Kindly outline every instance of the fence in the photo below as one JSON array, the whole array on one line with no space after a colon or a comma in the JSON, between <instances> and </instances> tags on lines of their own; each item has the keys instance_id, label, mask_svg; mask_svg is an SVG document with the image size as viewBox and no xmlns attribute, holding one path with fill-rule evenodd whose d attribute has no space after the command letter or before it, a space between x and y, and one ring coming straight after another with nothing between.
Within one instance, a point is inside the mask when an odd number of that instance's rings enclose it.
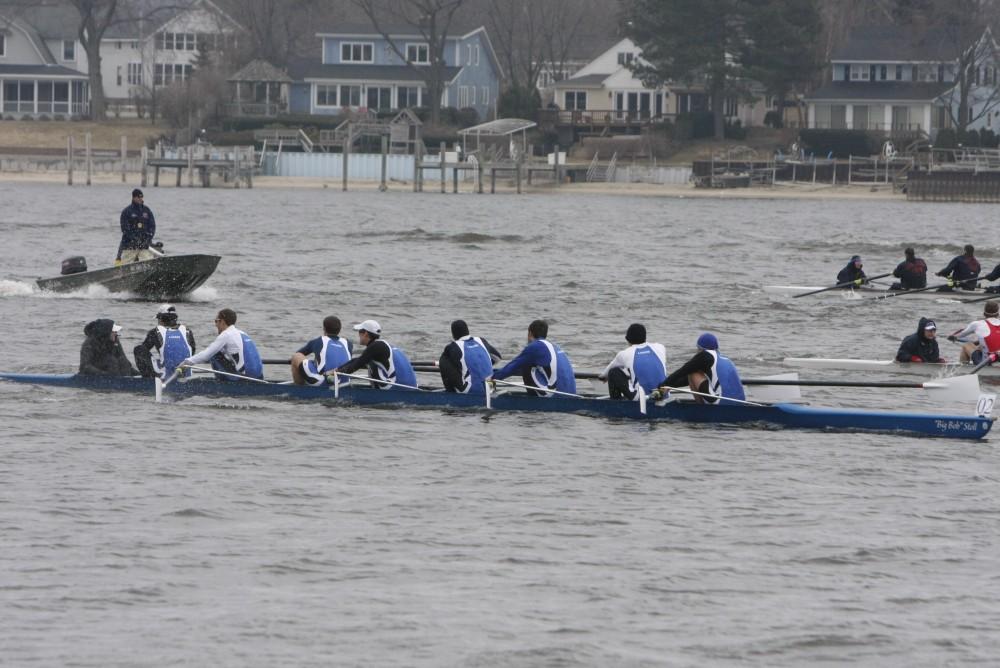
<instances>
[{"instance_id":1,"label":"fence","mask_svg":"<svg viewBox=\"0 0 1000 668\"><path fill-rule=\"evenodd\" d=\"M977 172L934 171L928 172L911 172L907 181L907 200L918 201L962 202L980 202L993 203L1000 202L1000 172Z\"/></svg>"},{"instance_id":2,"label":"fence","mask_svg":"<svg viewBox=\"0 0 1000 668\"><path fill-rule=\"evenodd\" d=\"M647 183L664 185L671 184L683 185L689 183L693 172L690 167L659 166L654 167L630 165L618 165L613 177L613 182L624 183Z\"/></svg>"},{"instance_id":3,"label":"fence","mask_svg":"<svg viewBox=\"0 0 1000 668\"><path fill-rule=\"evenodd\" d=\"M264 159L263 174L273 176L326 178L343 178L343 155L339 153L283 153L279 156L269 155ZM348 160L348 179L352 181L380 181L382 156L378 154L351 153ZM414 155L386 155L387 171L387 178L400 181L412 181L414 172Z\"/></svg>"}]
</instances>

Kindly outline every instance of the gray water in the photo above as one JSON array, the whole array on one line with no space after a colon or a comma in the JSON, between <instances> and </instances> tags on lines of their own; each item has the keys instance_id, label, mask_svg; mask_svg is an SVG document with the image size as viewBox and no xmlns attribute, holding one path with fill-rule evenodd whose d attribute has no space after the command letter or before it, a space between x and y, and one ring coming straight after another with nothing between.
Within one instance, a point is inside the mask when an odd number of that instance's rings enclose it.
<instances>
[{"instance_id":1,"label":"gray water","mask_svg":"<svg viewBox=\"0 0 1000 668\"><path fill-rule=\"evenodd\" d=\"M1000 649L1000 542L996 436L983 442L617 422L575 415L475 414L423 410L346 408L257 400L193 399L158 405L149 397L0 384L0 664L16 666L799 666L831 661L883 666L995 665ZM510 358L521 346L531 319L549 318L551 335L583 370L598 370L623 346L626 325L639 320L666 346L672 368L691 355L697 334L712 329L746 376L778 372L782 356L890 357L921 315L934 316L943 332L964 325L979 309L946 302L858 304L829 299L773 300L758 288L769 283L829 284L852 253L860 253L870 274L891 270L909 243L937 270L996 215L994 208L878 202L692 200L574 195L493 196L291 190L149 189L147 199L169 252L214 252L224 257L214 278L178 309L203 347L212 339L214 312L231 306L267 357L285 356L318 333L323 315L380 320L387 338L418 360L436 359L448 339L448 322L461 316ZM154 325L155 305L93 293L56 297L31 289L34 278L56 274L62 257L83 253L94 267L112 259L117 242L117 212L128 203L128 188L0 184L0 370L62 372L75 369L84 323L98 316L121 322L127 351ZM914 391L823 390L806 393L814 404L971 412L972 406L942 406ZM994 242L977 253L987 268L1000 259Z\"/></svg>"}]
</instances>

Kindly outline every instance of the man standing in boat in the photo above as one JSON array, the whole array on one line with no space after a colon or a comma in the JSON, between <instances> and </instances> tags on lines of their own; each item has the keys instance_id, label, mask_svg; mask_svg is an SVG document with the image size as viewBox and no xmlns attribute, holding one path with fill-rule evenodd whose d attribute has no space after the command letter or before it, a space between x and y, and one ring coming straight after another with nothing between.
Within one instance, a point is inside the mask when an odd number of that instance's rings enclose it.
<instances>
[{"instance_id":1,"label":"man standing in boat","mask_svg":"<svg viewBox=\"0 0 1000 668\"><path fill-rule=\"evenodd\" d=\"M901 343L896 356L896 361L902 363L941 363L946 362L940 355L938 342L936 340L936 322L923 316L919 321L917 331L904 338Z\"/></svg>"},{"instance_id":2,"label":"man standing in boat","mask_svg":"<svg viewBox=\"0 0 1000 668\"><path fill-rule=\"evenodd\" d=\"M698 352L682 366L667 377L663 384L662 388L681 387L686 383L691 390L700 393L696 398L698 402L712 404L732 404L725 399L745 400L745 392L740 378L733 362L719 352L719 344L716 336L710 333L702 333L697 340Z\"/></svg>"},{"instance_id":3,"label":"man standing in boat","mask_svg":"<svg viewBox=\"0 0 1000 668\"><path fill-rule=\"evenodd\" d=\"M218 312L214 322L218 332L217 338L203 351L185 359L180 366L186 367L210 361L213 370L224 372L224 374L216 374L216 378L222 381L232 380L232 375L240 375L256 379L263 379L263 369L261 357L255 344L246 333L235 327L237 315L233 309L225 308Z\"/></svg>"},{"instance_id":4,"label":"man standing in boat","mask_svg":"<svg viewBox=\"0 0 1000 668\"><path fill-rule=\"evenodd\" d=\"M891 274L900 280L891 286L890 290L907 290L925 288L926 284L927 266L924 260L915 256L915 252L913 248L905 248L905 260L898 265Z\"/></svg>"},{"instance_id":5,"label":"man standing in boat","mask_svg":"<svg viewBox=\"0 0 1000 668\"><path fill-rule=\"evenodd\" d=\"M374 387L385 390L413 388L417 387L416 377L409 359L402 350L391 345L381 338L381 327L377 321L369 319L353 326L358 333L358 342L366 348L361 355L341 365L326 375L334 373L351 374L360 369L367 368Z\"/></svg>"},{"instance_id":6,"label":"man standing in boat","mask_svg":"<svg viewBox=\"0 0 1000 668\"><path fill-rule=\"evenodd\" d=\"M143 192L139 189L133 189L132 194L132 203L121 212L120 223L122 235L115 262L115 266L139 261L152 259L156 256L149 249L155 233L155 219L152 212L143 202Z\"/></svg>"},{"instance_id":7,"label":"man standing in boat","mask_svg":"<svg viewBox=\"0 0 1000 668\"><path fill-rule=\"evenodd\" d=\"M494 375L493 364L503 357L485 338L471 336L467 323L463 320L455 320L451 324L452 341L445 348L438 362L440 374L446 391L469 394L486 394L485 381Z\"/></svg>"},{"instance_id":8,"label":"man standing in boat","mask_svg":"<svg viewBox=\"0 0 1000 668\"><path fill-rule=\"evenodd\" d=\"M867 277L862 268L863 264L860 256L854 254L849 262L837 275L837 284L845 288L850 288L860 286L867 281Z\"/></svg>"},{"instance_id":9,"label":"man standing in boat","mask_svg":"<svg viewBox=\"0 0 1000 668\"><path fill-rule=\"evenodd\" d=\"M597 379L608 383L609 395L611 399L635 399L639 390L648 394L663 384L666 377L666 355L664 346L659 343L647 343L645 325L634 323L628 327L625 337L630 346L619 352Z\"/></svg>"},{"instance_id":10,"label":"man standing in boat","mask_svg":"<svg viewBox=\"0 0 1000 668\"><path fill-rule=\"evenodd\" d=\"M947 337L949 341L963 343L960 359L962 363L980 364L985 356L1000 352L1000 302L991 300L984 303L984 319L971 322L967 327Z\"/></svg>"},{"instance_id":11,"label":"man standing in boat","mask_svg":"<svg viewBox=\"0 0 1000 668\"><path fill-rule=\"evenodd\" d=\"M956 288L964 290L974 290L981 270L980 264L974 255L974 246L968 243L964 248L964 255L954 257L947 266L935 275L949 278L949 286L940 288L941 291L951 291Z\"/></svg>"},{"instance_id":12,"label":"man standing in boat","mask_svg":"<svg viewBox=\"0 0 1000 668\"><path fill-rule=\"evenodd\" d=\"M547 397L555 396L545 390L576 394L576 387L574 370L568 357L558 345L547 340L548 324L543 320L534 320L528 327L527 344L520 354L504 367L494 373L494 380L501 380L520 372L525 385L539 389L528 390L531 394Z\"/></svg>"}]
</instances>

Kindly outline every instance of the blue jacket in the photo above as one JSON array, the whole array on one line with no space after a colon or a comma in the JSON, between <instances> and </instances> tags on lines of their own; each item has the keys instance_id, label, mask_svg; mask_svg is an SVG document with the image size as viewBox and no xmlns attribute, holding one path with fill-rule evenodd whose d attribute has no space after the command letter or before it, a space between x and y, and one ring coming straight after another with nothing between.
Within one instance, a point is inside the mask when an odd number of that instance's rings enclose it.
<instances>
[{"instance_id":1,"label":"blue jacket","mask_svg":"<svg viewBox=\"0 0 1000 668\"><path fill-rule=\"evenodd\" d=\"M120 223L122 236L118 252L119 256L124 249L148 249L155 233L155 219L151 210L145 205L131 204L121 212Z\"/></svg>"},{"instance_id":2,"label":"blue jacket","mask_svg":"<svg viewBox=\"0 0 1000 668\"><path fill-rule=\"evenodd\" d=\"M530 372L538 387L548 386L552 389L563 392L576 393L575 377L572 365L569 359L557 345L544 339L535 339L526 345L519 355L500 370L495 372L493 376L496 380L501 380L518 373ZM553 359L546 342L551 344L556 353L556 378L552 378ZM548 382L539 382L539 376L544 376Z\"/></svg>"}]
</instances>

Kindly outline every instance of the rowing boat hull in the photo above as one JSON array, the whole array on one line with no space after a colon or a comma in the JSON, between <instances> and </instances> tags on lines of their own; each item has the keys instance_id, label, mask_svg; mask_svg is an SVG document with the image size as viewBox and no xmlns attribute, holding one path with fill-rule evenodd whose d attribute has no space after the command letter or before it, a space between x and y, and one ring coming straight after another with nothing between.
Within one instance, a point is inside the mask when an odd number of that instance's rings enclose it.
<instances>
[{"instance_id":1,"label":"rowing boat hull","mask_svg":"<svg viewBox=\"0 0 1000 668\"><path fill-rule=\"evenodd\" d=\"M969 439L985 438L992 426L993 419L981 417L819 408L790 404L713 406L684 402L673 402L660 405L649 403L646 414L641 414L638 402L608 400L599 398L535 397L522 393L509 393L492 396L492 411L572 413L594 415L608 418L687 422L720 425L749 425L831 431L865 431ZM444 409L485 409L485 397L442 392L426 392L395 389L379 390L355 384L341 388L340 397L336 399L332 388L273 383L237 382L220 382L213 379L196 379L185 382L173 382L164 393L179 397L197 396L264 397L327 402L347 405L424 407ZM152 378L0 373L0 379L14 382L108 391L123 391L154 396L154 382Z\"/></svg>"},{"instance_id":2,"label":"rowing boat hull","mask_svg":"<svg viewBox=\"0 0 1000 668\"><path fill-rule=\"evenodd\" d=\"M925 377L947 377L967 374L975 366L970 364L946 363L900 363L893 360L873 360L822 358L784 358L783 364L790 367L823 370L840 370L919 375ZM1000 368L985 366L976 373L980 376L1000 377Z\"/></svg>"},{"instance_id":3,"label":"rowing boat hull","mask_svg":"<svg viewBox=\"0 0 1000 668\"><path fill-rule=\"evenodd\" d=\"M39 279L37 283L40 289L55 292L71 292L85 289L93 285L99 285L113 293L129 293L143 299L159 301L171 301L181 298L205 283L215 270L221 258L213 255L194 254L165 256L115 267L105 268L45 279Z\"/></svg>"},{"instance_id":4,"label":"rowing boat hull","mask_svg":"<svg viewBox=\"0 0 1000 668\"><path fill-rule=\"evenodd\" d=\"M877 298L884 298L894 295L900 295L892 301L900 301L900 299L949 300L964 302L977 299L981 300L992 297L1000 300L1000 294L994 293L988 293L980 289L969 291L962 290L942 292L935 290L929 290L922 292L892 291L882 287L872 286L829 290L808 296L820 298L835 298L853 300L861 300ZM792 286L771 285L762 287L765 293L776 296L790 297L817 290L823 290L823 286Z\"/></svg>"}]
</instances>

